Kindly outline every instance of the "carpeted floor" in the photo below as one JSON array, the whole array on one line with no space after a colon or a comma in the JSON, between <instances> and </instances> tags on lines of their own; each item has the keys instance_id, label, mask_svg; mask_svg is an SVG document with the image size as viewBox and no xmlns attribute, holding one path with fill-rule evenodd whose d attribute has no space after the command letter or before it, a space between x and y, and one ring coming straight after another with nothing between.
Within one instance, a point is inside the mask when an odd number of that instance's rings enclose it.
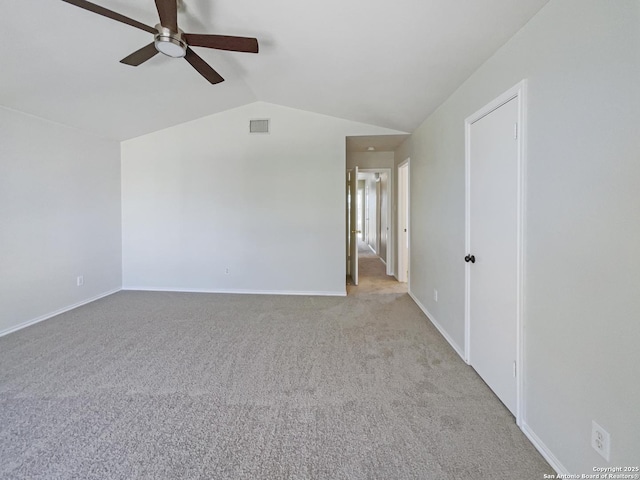
<instances>
[{"instance_id":1,"label":"carpeted floor","mask_svg":"<svg viewBox=\"0 0 640 480\"><path fill-rule=\"evenodd\" d=\"M354 294L344 298L136 292L121 292L0 339L0 478L7 479L498 479L538 479L552 470L514 424L513 418L471 368L461 361L406 293Z\"/></svg>"},{"instance_id":2,"label":"carpeted floor","mask_svg":"<svg viewBox=\"0 0 640 480\"><path fill-rule=\"evenodd\" d=\"M407 293L407 284L398 282L395 277L386 275L386 266L380 259L364 242L358 241L358 250L359 260L358 264L359 276L357 287L353 285L349 277L347 288L348 295L400 293Z\"/></svg>"}]
</instances>

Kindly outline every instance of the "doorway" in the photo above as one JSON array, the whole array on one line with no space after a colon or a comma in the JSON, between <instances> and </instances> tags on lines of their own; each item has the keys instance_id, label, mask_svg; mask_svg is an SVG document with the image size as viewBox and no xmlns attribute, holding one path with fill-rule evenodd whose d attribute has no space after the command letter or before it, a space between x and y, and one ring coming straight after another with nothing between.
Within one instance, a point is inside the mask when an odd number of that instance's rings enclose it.
<instances>
[{"instance_id":1,"label":"doorway","mask_svg":"<svg viewBox=\"0 0 640 480\"><path fill-rule=\"evenodd\" d=\"M347 233L350 234L349 247L348 285L347 290L348 294L357 293L405 293L406 285L399 284L393 274L392 258L394 251L392 243L392 168L358 168L348 169L348 211L349 223L358 227L351 227Z\"/></svg>"},{"instance_id":2,"label":"doorway","mask_svg":"<svg viewBox=\"0 0 640 480\"><path fill-rule=\"evenodd\" d=\"M398 135L371 135L346 137L346 162L347 182L350 176L354 181L346 189L347 204L346 209L346 222L347 292L353 291L352 285L359 284L359 291L363 291L358 268L354 264L360 253L350 238L361 241L361 245L366 246L362 254L377 256L376 271L382 268L380 278L398 285L395 275L397 268L397 240L396 229L397 224L396 167L395 152L409 137L408 133ZM369 175L370 181L368 186L360 174ZM360 206L358 213L351 209ZM355 282L353 277L352 273L356 273Z\"/></svg>"},{"instance_id":3,"label":"doorway","mask_svg":"<svg viewBox=\"0 0 640 480\"><path fill-rule=\"evenodd\" d=\"M523 165L524 101L525 85L523 81L466 120L466 212L465 301L465 358L520 423L523 384L522 343L523 234Z\"/></svg>"},{"instance_id":4,"label":"doorway","mask_svg":"<svg viewBox=\"0 0 640 480\"><path fill-rule=\"evenodd\" d=\"M357 174L358 182L358 196L360 200L358 204L359 211L357 216L361 221L362 229L359 237L382 262L385 266L386 275L392 275L390 252L391 252L391 227L392 213L390 197L392 193L391 188L391 169L380 169L359 169Z\"/></svg>"}]
</instances>

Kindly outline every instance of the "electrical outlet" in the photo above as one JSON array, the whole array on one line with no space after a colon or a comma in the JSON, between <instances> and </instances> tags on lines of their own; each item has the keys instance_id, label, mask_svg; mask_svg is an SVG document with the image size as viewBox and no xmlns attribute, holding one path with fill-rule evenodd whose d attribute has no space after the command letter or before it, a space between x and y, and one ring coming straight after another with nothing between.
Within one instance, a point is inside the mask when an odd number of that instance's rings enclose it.
<instances>
[{"instance_id":1,"label":"electrical outlet","mask_svg":"<svg viewBox=\"0 0 640 480\"><path fill-rule=\"evenodd\" d=\"M83 276L78 276L77 279L77 285L78 287L83 286L84 282Z\"/></svg>"},{"instance_id":2,"label":"electrical outlet","mask_svg":"<svg viewBox=\"0 0 640 480\"><path fill-rule=\"evenodd\" d=\"M592 421L592 426L591 445L605 460L609 461L610 457L610 436L608 432L598 424L594 421Z\"/></svg>"},{"instance_id":3,"label":"electrical outlet","mask_svg":"<svg viewBox=\"0 0 640 480\"><path fill-rule=\"evenodd\" d=\"M229 275L230 271L229 267L226 267L225 270L225 274L228 275Z\"/></svg>"},{"instance_id":4,"label":"electrical outlet","mask_svg":"<svg viewBox=\"0 0 640 480\"><path fill-rule=\"evenodd\" d=\"M433 291L433 297L435 302L439 301L438 300L438 291L439 290L435 289Z\"/></svg>"}]
</instances>

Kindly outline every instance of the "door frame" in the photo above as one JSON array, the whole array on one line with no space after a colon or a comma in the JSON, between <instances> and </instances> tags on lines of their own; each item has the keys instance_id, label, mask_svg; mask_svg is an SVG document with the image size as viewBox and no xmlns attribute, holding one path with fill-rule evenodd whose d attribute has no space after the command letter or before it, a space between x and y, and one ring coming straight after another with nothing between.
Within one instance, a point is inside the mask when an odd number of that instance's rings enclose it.
<instances>
[{"instance_id":1,"label":"door frame","mask_svg":"<svg viewBox=\"0 0 640 480\"><path fill-rule=\"evenodd\" d=\"M524 315L525 297L524 293L525 271L524 241L525 237L525 189L526 167L527 111L527 83L526 78L465 119L465 255L470 253L471 243L470 222L471 224L470 200L471 174L470 176L471 152L470 137L471 125L513 99L517 99L518 105L518 117L514 132L518 141L517 152L517 218L516 303L516 424L521 427L524 423L525 415L524 386L525 382L524 375L525 368L524 345ZM471 320L470 315L470 277L471 271L469 262L465 264L465 362L471 366L470 337Z\"/></svg>"},{"instance_id":2,"label":"door frame","mask_svg":"<svg viewBox=\"0 0 640 480\"><path fill-rule=\"evenodd\" d=\"M358 167L357 166L346 170L346 176L345 180L346 188L345 204L346 212L346 269L346 274L351 276L353 286L358 286L358 259L357 232L358 204L357 200L358 186ZM352 214L355 209L355 215Z\"/></svg>"},{"instance_id":3,"label":"door frame","mask_svg":"<svg viewBox=\"0 0 640 480\"><path fill-rule=\"evenodd\" d=\"M389 233L393 231L392 227L394 218L393 216L392 201L394 192L393 191L393 169L389 168L362 168L358 169L358 173L386 173L388 176L388 191L387 214L387 223L389 227ZM386 275L393 275L393 255L390 255L394 248L393 235L387 235L386 270ZM376 241L377 245L379 245L379 237Z\"/></svg>"},{"instance_id":4,"label":"door frame","mask_svg":"<svg viewBox=\"0 0 640 480\"><path fill-rule=\"evenodd\" d=\"M400 269L402 266L400 249L402 248L402 235L400 219L401 218L400 211L401 200L400 196L403 192L398 182L398 193L397 204L398 208L397 231L396 233L398 249L397 254L397 264L398 266L396 279L400 282L406 282L410 292L410 253L411 249L410 208L410 157L399 163L397 167L398 173L397 177L400 182L400 168L406 168L406 197L405 208L406 212L408 237L407 255L407 269L406 280L402 274L401 276Z\"/></svg>"}]
</instances>

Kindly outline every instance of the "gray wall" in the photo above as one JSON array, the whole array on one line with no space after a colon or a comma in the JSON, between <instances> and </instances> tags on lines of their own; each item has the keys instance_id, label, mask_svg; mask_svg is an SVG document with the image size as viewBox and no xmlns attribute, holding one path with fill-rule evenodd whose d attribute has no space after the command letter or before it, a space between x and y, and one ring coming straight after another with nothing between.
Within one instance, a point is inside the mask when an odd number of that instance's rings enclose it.
<instances>
[{"instance_id":1,"label":"gray wall","mask_svg":"<svg viewBox=\"0 0 640 480\"><path fill-rule=\"evenodd\" d=\"M364 207L365 203L365 199L366 181L364 180L358 180L358 194L360 195L361 203L358 207L358 212L360 220L360 227L362 239L364 240L365 236L365 231L366 219L367 215Z\"/></svg>"},{"instance_id":2,"label":"gray wall","mask_svg":"<svg viewBox=\"0 0 640 480\"><path fill-rule=\"evenodd\" d=\"M123 287L132 289L210 291L345 295L345 165L345 137L355 135L382 135L399 133L391 130L261 102L251 104L127 141L122 143ZM248 122L255 118L271 118L271 132L267 135L248 135Z\"/></svg>"},{"instance_id":3,"label":"gray wall","mask_svg":"<svg viewBox=\"0 0 640 480\"><path fill-rule=\"evenodd\" d=\"M0 334L118 289L121 284L120 146L118 142L103 139L28 115L0 107ZM82 274L85 284L78 288L76 280Z\"/></svg>"},{"instance_id":4,"label":"gray wall","mask_svg":"<svg viewBox=\"0 0 640 480\"><path fill-rule=\"evenodd\" d=\"M464 119L524 78L528 79L528 137L526 186L525 383L525 429L560 468L572 473L592 473L592 466L606 463L590 446L591 421L595 420L612 435L611 466L637 465L640 451L640 416L637 403L640 396L640 362L636 359L640 337L640 257L637 252L640 241L640 131L638 117L640 110L640 2L632 0L553 0L474 74L396 151L396 164L411 156L411 290L460 349L464 346L464 134ZM432 289L439 289L439 302L433 302Z\"/></svg>"},{"instance_id":5,"label":"gray wall","mask_svg":"<svg viewBox=\"0 0 640 480\"><path fill-rule=\"evenodd\" d=\"M378 199L379 194L374 176L371 174L367 180L368 196L368 245L378 254Z\"/></svg>"},{"instance_id":6,"label":"gray wall","mask_svg":"<svg viewBox=\"0 0 640 480\"><path fill-rule=\"evenodd\" d=\"M347 169L351 169L356 166L360 169L370 169L389 168L393 168L394 164L394 152L390 151L382 151L378 152L347 152L346 162L347 164Z\"/></svg>"},{"instance_id":7,"label":"gray wall","mask_svg":"<svg viewBox=\"0 0 640 480\"><path fill-rule=\"evenodd\" d=\"M386 173L381 173L379 185L380 197L379 208L378 215L380 219L379 249L378 254L383 261L387 262L388 252L390 229L388 214L388 207L390 199L390 188L389 175Z\"/></svg>"}]
</instances>

